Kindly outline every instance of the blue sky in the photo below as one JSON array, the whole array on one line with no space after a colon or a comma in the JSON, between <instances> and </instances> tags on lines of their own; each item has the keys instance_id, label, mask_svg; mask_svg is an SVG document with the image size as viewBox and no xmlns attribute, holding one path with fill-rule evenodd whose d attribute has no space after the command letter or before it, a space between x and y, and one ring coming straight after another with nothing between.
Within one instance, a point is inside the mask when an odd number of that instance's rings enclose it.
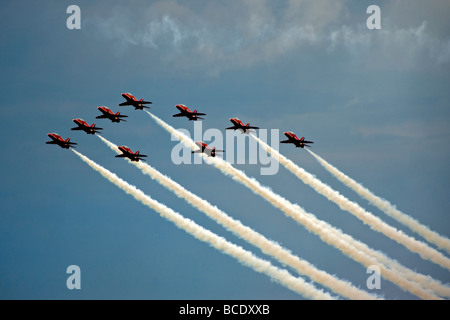
<instances>
[{"instance_id":1,"label":"blue sky","mask_svg":"<svg viewBox=\"0 0 450 320\"><path fill-rule=\"evenodd\" d=\"M185 233L105 180L69 151L44 144L50 131L79 143L76 149L174 210L279 266L276 262L227 231L113 154L98 138L70 130L73 118L80 118L104 128L103 135L113 142L146 153L152 166L247 225L279 243L317 267L366 289L366 269L324 242L259 197L209 165L174 165L170 153L177 143L145 113L120 106L122 91L153 101L151 112L173 126L193 131L193 122L172 117L180 103L207 113L202 129L223 129L231 125L228 120L232 116L266 129L276 129L294 132L315 142L312 150L380 196L395 204L399 209L449 238L449 130L450 5L445 1L238 1L162 1L95 1L43 1L39 3L24 1L1 1L0 6L0 82L2 90L2 132L0 236L0 298L7 299L300 299L304 298ZM261 164L234 165L294 203L411 268L446 283L450 282L449 272L429 262L368 227L312 190L281 166L276 175L260 175ZM407 229L391 219L336 181L304 150L280 144L280 151L300 166L390 224L419 239ZM370 291L390 299L417 299L383 278L380 290ZM118 124L95 119L102 104L129 116L128 122ZM66 29L67 7L76 3L81 9L81 30ZM366 8L373 3L381 7L381 30L368 30ZM82 290L67 290L67 266L80 265Z\"/></svg>"}]
</instances>

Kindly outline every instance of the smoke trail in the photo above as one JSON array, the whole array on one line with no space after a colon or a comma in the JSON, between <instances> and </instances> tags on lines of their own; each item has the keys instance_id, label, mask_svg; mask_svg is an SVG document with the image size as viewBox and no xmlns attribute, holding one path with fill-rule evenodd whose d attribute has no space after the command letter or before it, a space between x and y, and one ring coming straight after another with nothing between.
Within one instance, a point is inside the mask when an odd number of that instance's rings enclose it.
<instances>
[{"instance_id":1,"label":"smoke trail","mask_svg":"<svg viewBox=\"0 0 450 320\"><path fill-rule=\"evenodd\" d=\"M272 155L284 166L306 184L310 186L320 194L324 196L329 200L335 203L342 209L352 214L376 231L382 233L393 240L404 246L411 251L417 253L422 259L429 260L437 264L446 269L450 270L450 260L438 251L430 247L425 243L407 235L401 231L389 225L371 213L365 210L356 203L349 200L338 192L334 190L306 171L298 166L262 141L254 135L251 136L268 152Z\"/></svg>"},{"instance_id":2,"label":"smoke trail","mask_svg":"<svg viewBox=\"0 0 450 320\"><path fill-rule=\"evenodd\" d=\"M394 270L401 273L408 279L421 284L425 288L430 289L441 296L450 297L450 288L444 285L440 282L432 278L433 277L423 275L403 266L396 261L388 257L382 252L376 251L370 248L365 244L352 238L352 237L344 233L339 230L332 230L337 233L335 234L354 246L357 249L377 259L381 263ZM278 152L273 155L279 162L282 156Z\"/></svg>"},{"instance_id":3,"label":"smoke trail","mask_svg":"<svg viewBox=\"0 0 450 320\"><path fill-rule=\"evenodd\" d=\"M325 242L337 248L343 253L366 267L377 265L380 267L381 275L386 279L394 283L400 287L423 299L440 299L436 295L424 289L417 284L406 279L400 274L389 269L382 265L367 253L356 248L354 244L358 241L345 234L340 230L318 219L312 214L307 212L299 206L291 203L287 200L279 195L272 192L269 188L262 186L255 179L247 177L245 173L233 167L223 160L215 158L208 157L202 153L200 153L206 163L213 165L226 175L231 177L236 181L244 185L256 194L259 195L270 203L301 224L310 231L316 234ZM193 141L187 136L172 127L151 113L145 110L157 123L187 146L194 150L198 148Z\"/></svg>"},{"instance_id":4,"label":"smoke trail","mask_svg":"<svg viewBox=\"0 0 450 320\"><path fill-rule=\"evenodd\" d=\"M446 297L450 297L450 288L442 284L431 277L422 275L412 271L396 262L390 259L384 255L378 252L373 252L372 256L373 255L377 260L391 268L400 272L404 273L407 278L413 281L417 282L421 284L425 287L432 290L436 293L442 296ZM357 243L356 246L359 250L368 250L368 248L365 244L361 243ZM308 150L314 156L320 157Z\"/></svg>"},{"instance_id":5,"label":"smoke trail","mask_svg":"<svg viewBox=\"0 0 450 320\"><path fill-rule=\"evenodd\" d=\"M131 163L138 167L143 173L149 176L187 202L220 224L228 230L257 247L263 252L274 257L284 265L289 265L302 275L306 275L315 281L329 288L338 294L351 299L358 299L369 300L377 298L372 295L355 287L349 282L341 280L323 271L318 269L306 261L301 259L294 255L289 251L250 228L244 225L239 221L235 220L222 211L205 200L192 193L176 182L161 173L146 163L138 162L133 162L127 159ZM103 142L115 152L120 153L117 146L102 136L98 136Z\"/></svg>"},{"instance_id":6,"label":"smoke trail","mask_svg":"<svg viewBox=\"0 0 450 320\"><path fill-rule=\"evenodd\" d=\"M440 235L436 232L431 230L426 226L422 224L418 221L402 212L388 201L377 196L369 190L351 178L310 150L307 150L323 167L345 185L353 190L362 197L378 208L389 216L395 219L423 237L423 238L432 243L436 244L439 248L444 249L448 252L450 252L450 239Z\"/></svg>"},{"instance_id":7,"label":"smoke trail","mask_svg":"<svg viewBox=\"0 0 450 320\"><path fill-rule=\"evenodd\" d=\"M252 253L236 245L200 226L193 221L182 216L176 212L146 195L140 190L123 180L113 173L94 162L85 156L72 149L70 149L92 168L98 172L105 178L128 194L132 195L135 199L159 213L163 217L172 222L178 227L202 241L208 243L220 251L229 255L237 259L238 261L260 273L265 274L286 287L306 298L328 300L335 299L329 294L317 289L312 285L307 283L301 278L294 277L288 272L273 266L270 262L257 257Z\"/></svg>"}]
</instances>

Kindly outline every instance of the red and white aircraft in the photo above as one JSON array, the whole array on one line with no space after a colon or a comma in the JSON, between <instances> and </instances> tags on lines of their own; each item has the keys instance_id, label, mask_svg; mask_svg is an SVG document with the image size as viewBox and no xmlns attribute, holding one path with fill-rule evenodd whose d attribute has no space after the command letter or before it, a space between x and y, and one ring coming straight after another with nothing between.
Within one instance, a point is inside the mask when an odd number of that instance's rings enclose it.
<instances>
[{"instance_id":1,"label":"red and white aircraft","mask_svg":"<svg viewBox=\"0 0 450 320\"><path fill-rule=\"evenodd\" d=\"M83 119L77 118L79 119L73 119L73 123L74 121L77 125L78 126L70 129L73 130L82 130L86 132L88 134L93 134L100 133L99 130L103 130L103 128L97 127L96 126L94 122L92 125L90 125L85 121Z\"/></svg>"},{"instance_id":2,"label":"red and white aircraft","mask_svg":"<svg viewBox=\"0 0 450 320\"><path fill-rule=\"evenodd\" d=\"M144 106L144 104L151 104L153 103L149 101L145 101L142 99L138 100L130 93L121 93L122 97L126 99L126 102L120 103L119 106L126 106L130 105L134 107L136 111L137 110L142 110L145 108L151 109L147 106Z\"/></svg>"},{"instance_id":3,"label":"red and white aircraft","mask_svg":"<svg viewBox=\"0 0 450 320\"><path fill-rule=\"evenodd\" d=\"M214 157L216 156L216 152L226 152L223 150L217 150L215 147L211 149L206 143L200 141L196 141L195 144L200 148L197 150L191 152L194 153L204 153L208 155L209 156Z\"/></svg>"},{"instance_id":4,"label":"red and white aircraft","mask_svg":"<svg viewBox=\"0 0 450 320\"><path fill-rule=\"evenodd\" d=\"M117 122L118 123L121 121L127 121L125 120L120 118L127 117L129 116L125 115L121 115L120 112L115 113L115 114L108 108L104 106L101 106L97 108L97 109L102 112L102 115L96 117L96 119L109 119L113 122Z\"/></svg>"},{"instance_id":5,"label":"red and white aircraft","mask_svg":"<svg viewBox=\"0 0 450 320\"><path fill-rule=\"evenodd\" d=\"M56 144L62 148L69 149L70 147L74 148L76 148L72 146L77 144L78 143L70 142L70 138L68 138L65 140L59 135L55 133L48 133L47 135L52 139L51 141L47 141L46 144Z\"/></svg>"},{"instance_id":6,"label":"red and white aircraft","mask_svg":"<svg viewBox=\"0 0 450 320\"><path fill-rule=\"evenodd\" d=\"M172 116L175 117L186 117L190 120L196 121L199 119L205 119L203 118L198 116L203 115L207 115L204 113L198 113L197 110L192 111L187 107L184 105L180 104L175 106L175 107L181 112Z\"/></svg>"},{"instance_id":7,"label":"red and white aircraft","mask_svg":"<svg viewBox=\"0 0 450 320\"><path fill-rule=\"evenodd\" d=\"M147 157L147 155L140 154L139 150L134 153L128 147L124 146L119 146L118 149L123 153L119 155L114 156L120 158L121 158L125 157L131 159L129 160L138 162L140 160L146 161L145 160L140 158L143 157Z\"/></svg>"},{"instance_id":8,"label":"red and white aircraft","mask_svg":"<svg viewBox=\"0 0 450 320\"><path fill-rule=\"evenodd\" d=\"M229 119L233 124L233 126L231 127L226 128L226 130L232 129L235 130L240 130L244 133L250 132L250 129L259 129L259 127L254 126L250 126L250 124L248 122L245 126L242 121L237 118L231 118Z\"/></svg>"},{"instance_id":9,"label":"red and white aircraft","mask_svg":"<svg viewBox=\"0 0 450 320\"><path fill-rule=\"evenodd\" d=\"M280 143L292 143L297 147L304 148L305 146L310 147L312 147L306 144L308 143L315 143L311 141L306 141L304 137L303 136L300 140L293 132L284 132L285 136L288 137L288 140L280 141Z\"/></svg>"}]
</instances>

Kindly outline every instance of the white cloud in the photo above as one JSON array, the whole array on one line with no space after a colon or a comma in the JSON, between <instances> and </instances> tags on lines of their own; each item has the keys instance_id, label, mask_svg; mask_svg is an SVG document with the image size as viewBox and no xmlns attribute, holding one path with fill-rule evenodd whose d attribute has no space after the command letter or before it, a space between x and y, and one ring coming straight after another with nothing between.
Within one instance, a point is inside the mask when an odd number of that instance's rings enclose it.
<instances>
[{"instance_id":1,"label":"white cloud","mask_svg":"<svg viewBox=\"0 0 450 320\"><path fill-rule=\"evenodd\" d=\"M396 27L388 13L382 11L386 19L381 30L368 30L365 26L365 12L357 19L358 23L351 23L348 17L349 13L343 1L289 1L284 5L274 6L273 2L247 0L238 5L234 3L227 6L211 1L205 8L196 8L184 6L171 1L165 4L157 1L137 15L118 9L113 11L113 16L108 18L96 17L95 27L103 36L137 46L152 49L155 54L163 56L172 65L180 65L204 66L216 72L230 68L248 67L277 61L287 55L293 55L309 48L321 48L329 53L337 52L345 54L361 65L370 64L377 68L413 68L418 63L432 63L437 65L450 62L450 39L431 34L426 21L412 27Z\"/></svg>"}]
</instances>

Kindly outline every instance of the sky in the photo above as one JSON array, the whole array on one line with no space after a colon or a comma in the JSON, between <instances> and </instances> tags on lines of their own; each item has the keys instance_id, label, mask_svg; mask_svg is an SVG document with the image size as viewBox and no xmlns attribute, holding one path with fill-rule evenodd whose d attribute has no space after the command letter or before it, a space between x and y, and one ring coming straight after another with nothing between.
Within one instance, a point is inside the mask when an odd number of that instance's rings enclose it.
<instances>
[{"instance_id":1,"label":"sky","mask_svg":"<svg viewBox=\"0 0 450 320\"><path fill-rule=\"evenodd\" d=\"M150 165L246 225L278 243L316 267L388 300L419 299L382 277L380 289L367 289L366 282L369 276L365 267L350 259L261 198L208 164L174 163L173 150L180 144L143 111L119 106L122 91L153 102L150 111L174 127L194 134L194 122L172 116L178 103L207 114L199 132L223 132L223 139L204 139L208 143L225 148L224 159L285 198L408 267L448 284L450 271L428 261L374 230L311 189L281 165L271 174L262 174L262 158L251 164L248 151L241 164L228 156L225 128L231 125L228 118L237 117L272 134L281 154L389 224L421 241L420 237L367 202L327 173L306 150L278 143L287 130L314 142L311 150L378 195L441 235L450 237L449 211L450 137L449 117L450 91L450 4L446 1L342 1L321 0L273 1L117 1L0 1L0 76L2 124L1 129L0 246L0 299L254 299L301 300L305 298L186 233L100 176L71 152L45 143L52 131L79 144L76 150L187 218L283 269L281 264L228 231L114 154L99 138L71 129L75 117L104 128L101 135L118 145L126 145L145 154ZM99 105L128 115L127 121L119 124L97 118ZM374 4L380 7L381 29L368 29L366 7ZM75 3L81 10L81 29L67 29L68 7ZM77 265L81 271L81 289L67 289L68 266ZM331 292L327 288L315 283L318 288Z\"/></svg>"}]
</instances>

